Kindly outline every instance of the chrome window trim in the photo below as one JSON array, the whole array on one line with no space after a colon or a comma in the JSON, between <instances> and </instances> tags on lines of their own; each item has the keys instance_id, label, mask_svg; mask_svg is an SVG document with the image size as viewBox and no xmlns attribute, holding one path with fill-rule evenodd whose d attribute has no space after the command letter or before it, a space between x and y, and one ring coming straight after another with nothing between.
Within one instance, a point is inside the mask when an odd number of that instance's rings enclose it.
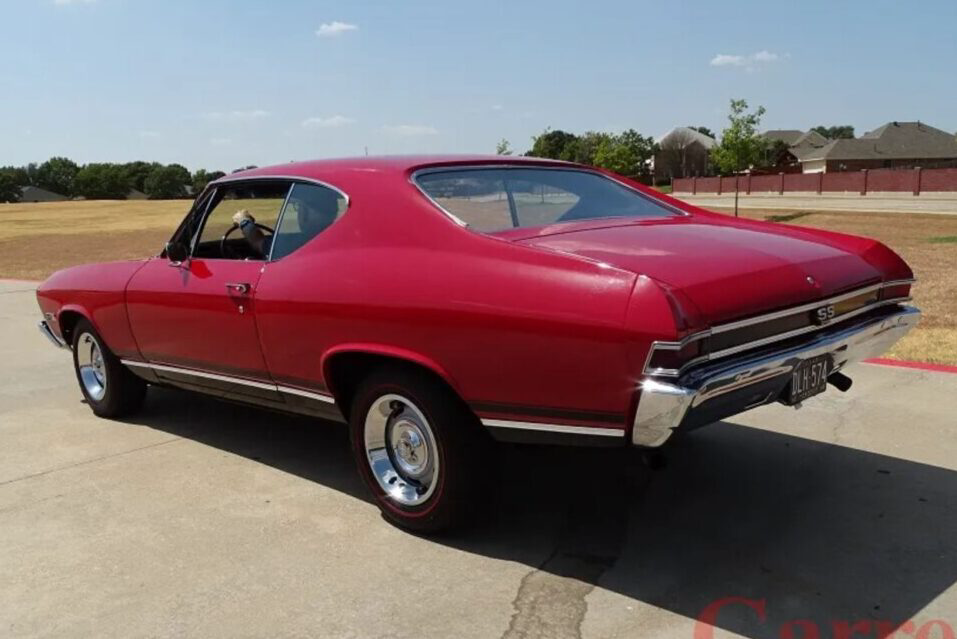
<instances>
[{"instance_id":1,"label":"chrome window trim","mask_svg":"<svg viewBox=\"0 0 957 639\"><path fill-rule=\"evenodd\" d=\"M146 368L158 371L162 371L208 379L252 387L264 390L269 390L296 395L335 405L335 400L332 396L305 390L299 388L258 381L195 369L141 361L121 359L121 363L127 366Z\"/></svg>"},{"instance_id":2,"label":"chrome window trim","mask_svg":"<svg viewBox=\"0 0 957 639\"><path fill-rule=\"evenodd\" d=\"M217 189L222 185L248 182L271 181L285 181L290 183L277 219L275 231L278 231L282 221L288 201L294 186L297 182L310 184L328 188L342 196L346 202L342 212L333 224L339 221L348 211L351 205L351 199L347 193L340 188L330 183L320 180L301 176L285 175L263 175L261 176L226 176L210 183L207 187ZM270 248L269 255L261 260L257 260L268 264L274 261L272 258L274 242L270 242ZM209 213L209 205L215 197L214 192L206 204L207 209L203 214L202 226L205 226L206 219ZM194 245L202 231L201 227L195 236ZM195 247L191 247L191 256Z\"/></svg>"},{"instance_id":3,"label":"chrome window trim","mask_svg":"<svg viewBox=\"0 0 957 639\"><path fill-rule=\"evenodd\" d=\"M481 419L481 423L487 427L502 428L581 435L591 435L611 437L625 437L625 429L598 427L586 427L557 424L490 419Z\"/></svg>"},{"instance_id":4,"label":"chrome window trim","mask_svg":"<svg viewBox=\"0 0 957 639\"><path fill-rule=\"evenodd\" d=\"M679 350L691 342L733 330L809 311L824 305L832 304L877 290L902 285L915 283L916 279L900 279L868 286L821 300L743 320L720 325L692 334L677 342L655 341L651 344L642 370L648 375L671 377L678 377L691 366L748 350L822 329L828 325L843 321L872 310L888 305L904 303L911 300L910 296L875 301L861 308L837 316L825 324L809 326L770 336L704 355L688 361L679 369L649 368L652 357L657 350Z\"/></svg>"},{"instance_id":5,"label":"chrome window trim","mask_svg":"<svg viewBox=\"0 0 957 639\"><path fill-rule=\"evenodd\" d=\"M442 173L456 171L497 170L547 170L585 173L597 176L613 182L667 210L684 217L690 217L691 214L629 185L614 177L592 169L575 165L563 166L514 163L502 163L500 164L476 164L441 166L430 166L414 170L409 176L409 180L424 197L440 211L461 227L486 235L512 229L501 229L497 231L481 231L471 227L457 216L443 207L418 183L417 178L421 175L432 173ZM648 220L669 219L665 216L645 217L603 216L578 221L609 219L625 219ZM512 228L536 228L532 226Z\"/></svg>"}]
</instances>

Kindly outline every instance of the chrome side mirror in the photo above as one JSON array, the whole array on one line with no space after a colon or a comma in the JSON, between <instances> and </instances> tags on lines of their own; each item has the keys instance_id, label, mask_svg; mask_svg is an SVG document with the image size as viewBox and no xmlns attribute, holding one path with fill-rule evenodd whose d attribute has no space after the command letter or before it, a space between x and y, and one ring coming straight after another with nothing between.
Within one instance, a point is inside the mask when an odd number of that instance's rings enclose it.
<instances>
[{"instance_id":1,"label":"chrome side mirror","mask_svg":"<svg viewBox=\"0 0 957 639\"><path fill-rule=\"evenodd\" d=\"M170 263L170 266L174 266L178 267L188 263L189 259L189 251L186 245L180 242L173 242L171 241L166 244L165 254Z\"/></svg>"}]
</instances>

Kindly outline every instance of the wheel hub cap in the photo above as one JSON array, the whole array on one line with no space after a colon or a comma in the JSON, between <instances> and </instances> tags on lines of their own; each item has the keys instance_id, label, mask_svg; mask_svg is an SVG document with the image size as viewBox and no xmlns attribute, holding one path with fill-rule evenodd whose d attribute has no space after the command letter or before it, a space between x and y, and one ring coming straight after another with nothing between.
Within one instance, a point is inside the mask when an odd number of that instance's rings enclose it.
<instances>
[{"instance_id":1,"label":"wheel hub cap","mask_svg":"<svg viewBox=\"0 0 957 639\"><path fill-rule=\"evenodd\" d=\"M413 506L425 502L434 491L439 468L435 439L428 421L420 409L407 398L394 394L387 394L377 399L368 410L364 426L364 438L366 458L373 475L381 488L389 498L403 506Z\"/></svg>"},{"instance_id":2,"label":"wheel hub cap","mask_svg":"<svg viewBox=\"0 0 957 639\"><path fill-rule=\"evenodd\" d=\"M83 333L78 340L76 357L79 375L84 388L89 397L95 401L101 401L106 394L107 380L106 369L101 347L96 339L89 333Z\"/></svg>"}]
</instances>

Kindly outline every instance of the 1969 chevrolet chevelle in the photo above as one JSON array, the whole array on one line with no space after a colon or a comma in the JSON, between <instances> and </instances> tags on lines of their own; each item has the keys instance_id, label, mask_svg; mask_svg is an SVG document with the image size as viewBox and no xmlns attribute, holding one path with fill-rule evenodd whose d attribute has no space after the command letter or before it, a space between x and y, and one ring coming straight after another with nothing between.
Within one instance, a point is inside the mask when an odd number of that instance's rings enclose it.
<instances>
[{"instance_id":1,"label":"1969 chevrolet chevelle","mask_svg":"<svg viewBox=\"0 0 957 639\"><path fill-rule=\"evenodd\" d=\"M198 198L158 258L71 267L53 275L38 288L42 330L55 344L71 348L80 390L96 415L119 418L141 407L148 385L177 387L234 400L348 423L357 466L386 517L401 526L430 532L456 522L473 509L495 440L659 447L676 434L767 403L798 404L832 386L847 391L851 380L842 372L847 363L881 354L916 324L920 312L908 304L913 272L893 251L873 240L810 229L738 219L704 211L607 172L557 161L474 156L367 158L296 163L236 173L212 183Z\"/></svg>"}]
</instances>

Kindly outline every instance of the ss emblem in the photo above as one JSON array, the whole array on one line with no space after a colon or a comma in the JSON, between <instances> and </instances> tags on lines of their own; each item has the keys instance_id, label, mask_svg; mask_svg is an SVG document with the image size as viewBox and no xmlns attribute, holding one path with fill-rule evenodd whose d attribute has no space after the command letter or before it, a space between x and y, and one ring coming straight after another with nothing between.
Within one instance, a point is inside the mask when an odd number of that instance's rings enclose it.
<instances>
[{"instance_id":1,"label":"ss emblem","mask_svg":"<svg viewBox=\"0 0 957 639\"><path fill-rule=\"evenodd\" d=\"M815 318L818 324L822 324L832 319L835 315L835 310L833 305L827 305L816 310Z\"/></svg>"}]
</instances>

